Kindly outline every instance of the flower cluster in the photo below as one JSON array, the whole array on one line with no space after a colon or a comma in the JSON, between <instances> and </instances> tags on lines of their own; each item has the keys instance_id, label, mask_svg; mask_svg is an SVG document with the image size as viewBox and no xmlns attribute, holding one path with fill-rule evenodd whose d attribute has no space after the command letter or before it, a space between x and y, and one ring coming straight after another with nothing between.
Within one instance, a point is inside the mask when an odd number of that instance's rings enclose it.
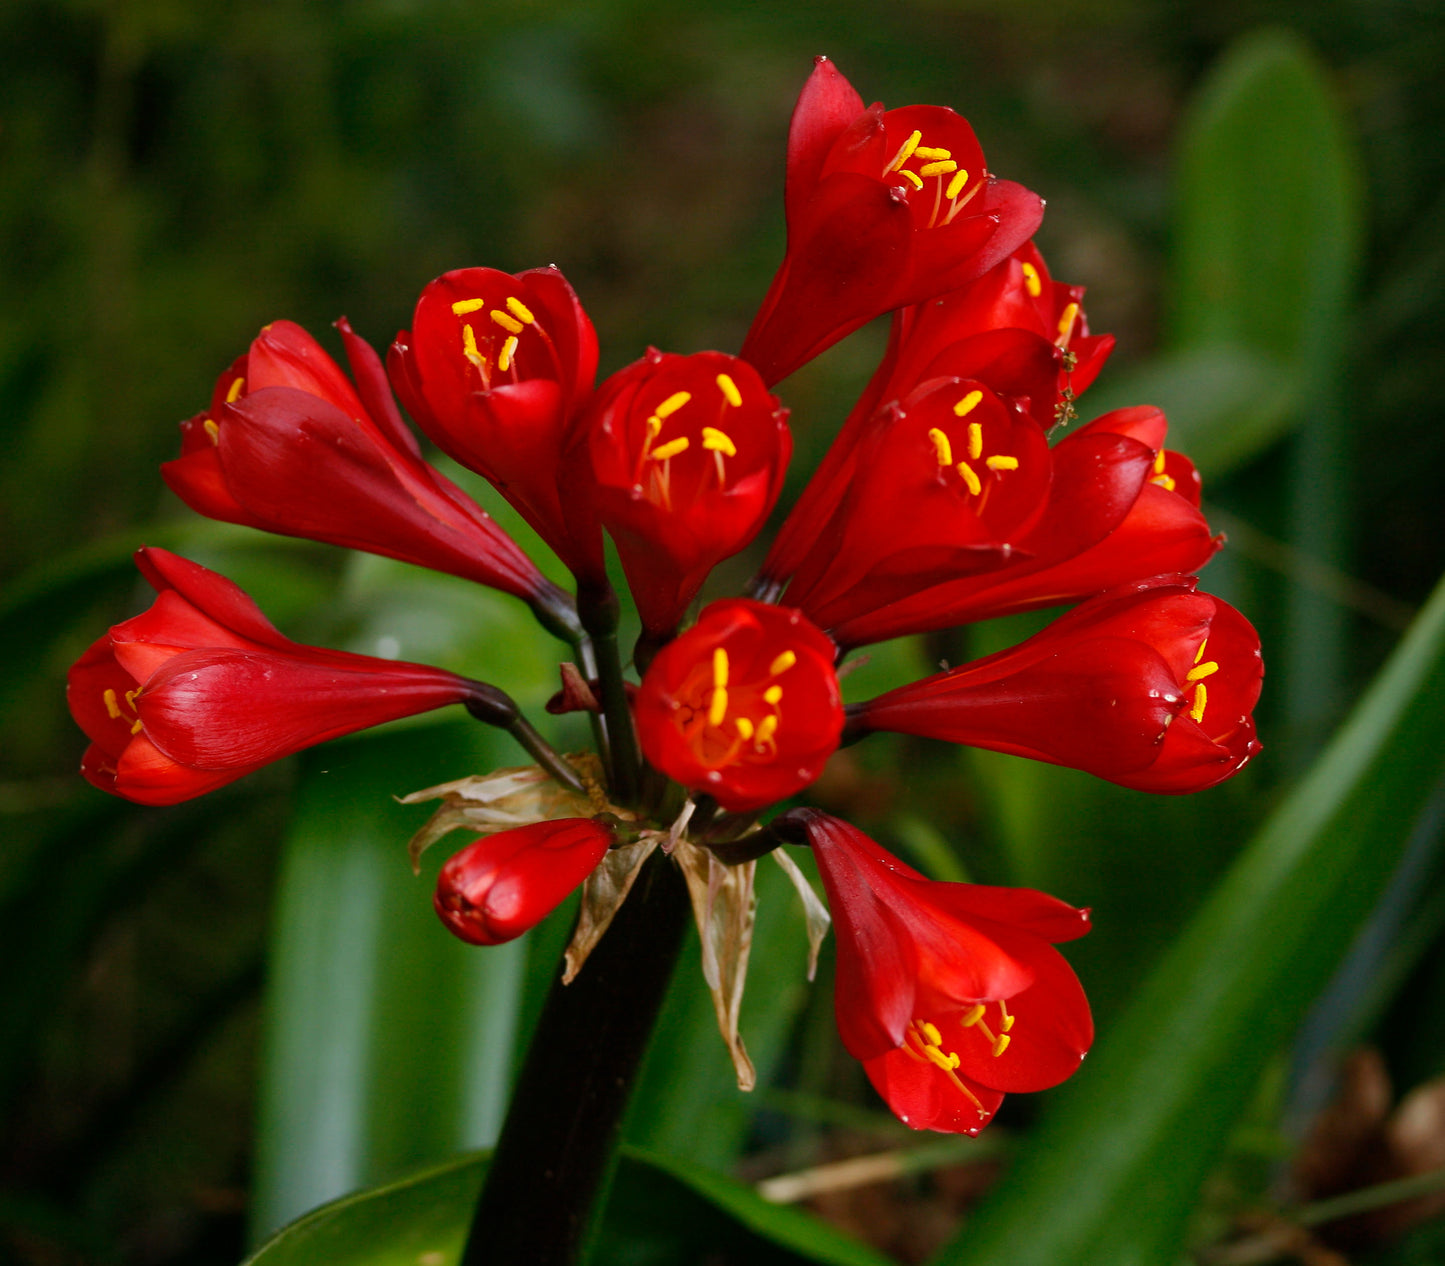
<instances>
[{"instance_id":1,"label":"flower cluster","mask_svg":"<svg viewBox=\"0 0 1445 1266\"><path fill-rule=\"evenodd\" d=\"M844 821L807 807L763 816L810 785L840 745L890 730L1066 765L1144 792L1197 792L1237 772L1258 749L1251 716L1263 676L1257 635L1238 611L1197 590L1194 574L1220 547L1200 511L1200 478L1187 459L1165 448L1166 418L1155 408L1122 409L1068 428L1114 341L1090 332L1081 289L1054 281L1032 238L1043 213L1038 196L991 173L968 122L944 107L869 108L831 63L820 57L793 114L786 155L787 252L739 352L647 353L597 384L598 339L579 299L558 269L459 268L428 284L385 360L339 320L350 376L298 325L273 322L219 378L208 409L182 424L181 454L163 474L187 505L213 518L380 554L472 580L521 599L574 653L556 707L591 713L597 757L559 757L497 688L435 668L303 646L285 639L231 581L158 549L136 558L158 595L150 610L110 629L71 670L71 710L92 741L81 770L97 787L148 804L169 804L204 793L314 742L454 703L512 732L567 795L525 824L484 834L443 866L434 903L446 927L474 944L518 936L633 845L661 841L684 864L737 869L784 843L813 849L837 930L837 1016L843 1042L902 1121L916 1127L977 1133L1009 1091L1041 1090L1071 1075L1093 1040L1087 1000L1055 944L1088 931L1088 914L1034 891L928 881ZM892 324L885 357L769 546L749 593L691 609L716 565L752 544L778 501L792 448L787 412L771 388L822 350L884 314ZM1072 607L1023 644L845 708L836 671L847 652L870 643L1037 608ZM572 571L575 593L554 586L476 502L428 462L395 397L428 441L494 486ZM617 650L618 608L605 568L605 537L616 547L643 628L629 682ZM750 919L746 884L733 905Z\"/></svg>"}]
</instances>

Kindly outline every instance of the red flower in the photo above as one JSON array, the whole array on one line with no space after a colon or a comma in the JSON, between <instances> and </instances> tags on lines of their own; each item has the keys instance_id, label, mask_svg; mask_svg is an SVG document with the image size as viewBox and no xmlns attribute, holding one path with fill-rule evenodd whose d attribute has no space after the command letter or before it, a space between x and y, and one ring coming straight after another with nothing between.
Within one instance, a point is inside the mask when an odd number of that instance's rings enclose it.
<instances>
[{"instance_id":1,"label":"red flower","mask_svg":"<svg viewBox=\"0 0 1445 1266\"><path fill-rule=\"evenodd\" d=\"M208 792L285 755L347 733L466 700L485 687L436 668L305 646L282 637L239 586L204 567L157 548L138 550L136 564L159 594L149 611L112 627L70 669L67 694L71 713L92 742L83 759L81 773L100 789L149 805L173 804Z\"/></svg>"},{"instance_id":2,"label":"red flower","mask_svg":"<svg viewBox=\"0 0 1445 1266\"><path fill-rule=\"evenodd\" d=\"M209 410L182 424L182 457L161 466L168 485L192 508L212 518L376 553L487 584L527 600L555 627L556 615L568 602L487 514L449 480L422 460L415 440L402 422L375 353L343 320L338 322L357 383L356 388L313 338L293 322L279 321L264 328L249 350L218 379Z\"/></svg>"},{"instance_id":3,"label":"red flower","mask_svg":"<svg viewBox=\"0 0 1445 1266\"><path fill-rule=\"evenodd\" d=\"M853 709L852 723L862 730L902 732L992 749L1077 768L1130 788L1182 794L1202 790L1238 772L1260 748L1250 714L1259 694L1263 670L1258 636L1242 615L1221 600L1195 591L1195 578L1166 576L1122 587L1084 603L1020 645L898 689Z\"/></svg>"},{"instance_id":4,"label":"red flower","mask_svg":"<svg viewBox=\"0 0 1445 1266\"><path fill-rule=\"evenodd\" d=\"M538 268L512 275L490 268L475 267L450 271L426 286L417 304L411 330L398 334L387 361L399 396L422 430L455 460L486 477L575 571L590 571L595 555L574 543L561 504L557 478L569 425L592 389L599 354L595 331L574 291L555 267Z\"/></svg>"},{"instance_id":5,"label":"red flower","mask_svg":"<svg viewBox=\"0 0 1445 1266\"><path fill-rule=\"evenodd\" d=\"M1089 930L1089 914L1037 891L929 881L846 822L809 808L785 814L784 824L800 830L813 849L825 887L837 937L836 1017L844 1046L862 1062L871 1082L899 1118L910 1127L976 1135L991 1119L1006 1092L1045 1090L1075 1072L1092 1043L1094 1025L1078 978L1052 944L1077 938Z\"/></svg>"},{"instance_id":6,"label":"red flower","mask_svg":"<svg viewBox=\"0 0 1445 1266\"><path fill-rule=\"evenodd\" d=\"M975 381L936 378L877 414L858 448L853 474L830 521L821 527L784 596L824 629L948 579L999 569L1011 559L1014 540L1026 534L1047 506L1052 462L1044 431L1027 415Z\"/></svg>"},{"instance_id":7,"label":"red flower","mask_svg":"<svg viewBox=\"0 0 1445 1266\"><path fill-rule=\"evenodd\" d=\"M687 787L711 794L725 810L737 812L760 808L797 792L815 779L838 744L844 718L833 664L835 649L829 639L794 610L741 599L715 602L704 609L696 625L659 651L645 675L634 707L642 751L653 765Z\"/></svg>"},{"instance_id":8,"label":"red flower","mask_svg":"<svg viewBox=\"0 0 1445 1266\"><path fill-rule=\"evenodd\" d=\"M517 937L541 921L594 870L614 841L611 829L591 819L560 819L539 822L480 838L447 860L440 872L434 897L435 910L450 932L474 945L497 945Z\"/></svg>"},{"instance_id":9,"label":"red flower","mask_svg":"<svg viewBox=\"0 0 1445 1266\"><path fill-rule=\"evenodd\" d=\"M587 500L614 539L645 628L658 635L671 633L712 567L745 547L761 528L780 492L792 446L785 413L748 363L715 351L683 356L654 351L609 378L600 389L576 439L585 450L572 467L580 483L572 502L582 506Z\"/></svg>"},{"instance_id":10,"label":"red flower","mask_svg":"<svg viewBox=\"0 0 1445 1266\"><path fill-rule=\"evenodd\" d=\"M1199 509L1200 479L1189 459L1162 448L1168 423L1161 411L1146 406L1113 411L1071 434L1052 449L1053 481L1047 507L1030 532L1014 539L1015 550L1007 565L985 574L958 578L917 592L888 605L841 619L828 630L840 645L849 647L1042 607L1070 604L1141 576L1196 572L1221 546Z\"/></svg>"},{"instance_id":11,"label":"red flower","mask_svg":"<svg viewBox=\"0 0 1445 1266\"><path fill-rule=\"evenodd\" d=\"M794 110L789 135L785 200L788 250L741 350L771 385L880 313L919 302L971 282L1029 239L1042 219L1042 201L1022 186L990 177L978 141L966 120L944 107L914 106L884 112L880 103L865 109L861 98L827 58L819 58Z\"/></svg>"}]
</instances>

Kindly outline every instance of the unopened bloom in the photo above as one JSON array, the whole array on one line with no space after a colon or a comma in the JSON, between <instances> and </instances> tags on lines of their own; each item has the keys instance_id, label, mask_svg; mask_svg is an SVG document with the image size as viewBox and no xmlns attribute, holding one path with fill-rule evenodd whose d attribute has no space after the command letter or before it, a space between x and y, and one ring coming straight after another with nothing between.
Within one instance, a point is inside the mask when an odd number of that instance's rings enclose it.
<instances>
[{"instance_id":1,"label":"unopened bloom","mask_svg":"<svg viewBox=\"0 0 1445 1266\"><path fill-rule=\"evenodd\" d=\"M613 538L645 628L663 636L673 630L715 564L744 548L762 527L781 489L792 447L786 412L748 363L716 351L683 356L654 351L609 378L599 390L578 434L576 504L591 499L591 509Z\"/></svg>"},{"instance_id":2,"label":"unopened bloom","mask_svg":"<svg viewBox=\"0 0 1445 1266\"><path fill-rule=\"evenodd\" d=\"M660 651L646 672L634 707L641 749L652 764L690 789L711 794L724 809L737 812L760 808L795 793L814 780L838 744L843 721L842 703L833 666L835 649L829 639L795 610L741 599L714 602L704 609L695 625Z\"/></svg>"},{"instance_id":3,"label":"unopened bloom","mask_svg":"<svg viewBox=\"0 0 1445 1266\"><path fill-rule=\"evenodd\" d=\"M866 109L856 91L826 58L819 58L794 110L789 133L785 198L788 239L787 253L741 349L771 385L876 316L967 284L1029 240L1042 219L1042 201L1020 185L994 179L986 170L982 151L969 123L947 107L913 106L885 112L880 103Z\"/></svg>"},{"instance_id":4,"label":"unopened bloom","mask_svg":"<svg viewBox=\"0 0 1445 1266\"><path fill-rule=\"evenodd\" d=\"M610 827L588 818L567 818L539 822L479 838L450 858L441 868L434 896L434 907L448 930L464 941L478 945L497 945L517 937L541 921L587 878L609 849L615 837Z\"/></svg>"},{"instance_id":5,"label":"unopened bloom","mask_svg":"<svg viewBox=\"0 0 1445 1266\"><path fill-rule=\"evenodd\" d=\"M356 379L355 387L307 331L286 320L265 327L249 348L217 381L210 409L182 424L182 455L161 468L168 485L192 508L212 518L384 555L486 584L527 600L541 614L563 610L569 602L479 505L425 461L400 416L375 353L344 321L338 322Z\"/></svg>"},{"instance_id":6,"label":"unopened bloom","mask_svg":"<svg viewBox=\"0 0 1445 1266\"><path fill-rule=\"evenodd\" d=\"M786 814L781 824L801 833L813 850L826 889L837 940L836 1015L842 1041L897 1116L912 1128L977 1134L992 1117L1006 1092L1043 1090L1076 1072L1093 1040L1089 1006L1075 974L1053 945L1089 931L1088 913L1034 890L929 881L847 822L810 808Z\"/></svg>"},{"instance_id":7,"label":"unopened bloom","mask_svg":"<svg viewBox=\"0 0 1445 1266\"><path fill-rule=\"evenodd\" d=\"M422 290L409 331L399 333L388 355L389 372L403 403L424 432L455 460L486 477L575 571L589 571L595 555L574 539L560 500L558 473L570 423L593 389L599 350L594 329L574 291L555 267L537 268L511 275L492 268L470 267L445 273Z\"/></svg>"},{"instance_id":8,"label":"unopened bloom","mask_svg":"<svg viewBox=\"0 0 1445 1266\"><path fill-rule=\"evenodd\" d=\"M82 761L82 774L98 788L147 805L173 804L208 792L293 752L351 732L467 700L488 688L437 668L306 646L282 637L239 586L210 570L161 549L138 550L135 562L158 594L148 611L112 627L70 669L67 695L71 713L92 742Z\"/></svg>"},{"instance_id":9,"label":"unopened bloom","mask_svg":"<svg viewBox=\"0 0 1445 1266\"><path fill-rule=\"evenodd\" d=\"M1258 635L1244 617L1222 600L1195 591L1195 578L1167 576L1124 586L1081 604L1020 645L890 692L849 711L858 730L902 732L1006 752L1080 769L1123 786L1156 792L1183 793L1207 789L1238 771L1259 749L1251 713L1259 694L1263 671Z\"/></svg>"}]
</instances>

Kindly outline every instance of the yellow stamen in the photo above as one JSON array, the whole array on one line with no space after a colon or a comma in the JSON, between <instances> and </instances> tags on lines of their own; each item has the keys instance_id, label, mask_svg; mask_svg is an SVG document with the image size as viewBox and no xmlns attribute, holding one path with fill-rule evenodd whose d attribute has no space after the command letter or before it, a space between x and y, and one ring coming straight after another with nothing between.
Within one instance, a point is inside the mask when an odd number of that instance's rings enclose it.
<instances>
[{"instance_id":1,"label":"yellow stamen","mask_svg":"<svg viewBox=\"0 0 1445 1266\"><path fill-rule=\"evenodd\" d=\"M968 432L969 439L968 452L969 459L978 460L982 455L983 439L981 423L969 423Z\"/></svg>"},{"instance_id":2,"label":"yellow stamen","mask_svg":"<svg viewBox=\"0 0 1445 1266\"><path fill-rule=\"evenodd\" d=\"M485 362L479 351L472 325L468 323L463 325L463 337L464 353L467 359L479 368L483 367Z\"/></svg>"},{"instance_id":3,"label":"yellow stamen","mask_svg":"<svg viewBox=\"0 0 1445 1266\"><path fill-rule=\"evenodd\" d=\"M948 160L928 163L919 169L919 174L925 178L949 174L958 171L958 163Z\"/></svg>"},{"instance_id":4,"label":"yellow stamen","mask_svg":"<svg viewBox=\"0 0 1445 1266\"><path fill-rule=\"evenodd\" d=\"M512 360L517 348L519 340L516 335L509 335L505 341L498 358L498 367L501 372L506 372L511 368Z\"/></svg>"},{"instance_id":5,"label":"yellow stamen","mask_svg":"<svg viewBox=\"0 0 1445 1266\"><path fill-rule=\"evenodd\" d=\"M1197 664L1203 659L1208 640L1207 636L1201 643L1197 651L1193 662Z\"/></svg>"},{"instance_id":6,"label":"yellow stamen","mask_svg":"<svg viewBox=\"0 0 1445 1266\"><path fill-rule=\"evenodd\" d=\"M920 1027L929 1044L936 1047L941 1045L941 1035L938 1029L930 1022L925 1020L919 1022Z\"/></svg>"},{"instance_id":7,"label":"yellow stamen","mask_svg":"<svg viewBox=\"0 0 1445 1266\"><path fill-rule=\"evenodd\" d=\"M955 1066L949 1055L945 1055L938 1046L928 1045L923 1048L925 1056L936 1065L946 1071L952 1070Z\"/></svg>"},{"instance_id":8,"label":"yellow stamen","mask_svg":"<svg viewBox=\"0 0 1445 1266\"><path fill-rule=\"evenodd\" d=\"M660 431L663 424L662 419L654 415L647 417L645 425L648 431L649 439L655 438Z\"/></svg>"},{"instance_id":9,"label":"yellow stamen","mask_svg":"<svg viewBox=\"0 0 1445 1266\"><path fill-rule=\"evenodd\" d=\"M122 714L118 705L115 690L107 688L103 692L103 700L108 713L111 719L121 719Z\"/></svg>"},{"instance_id":10,"label":"yellow stamen","mask_svg":"<svg viewBox=\"0 0 1445 1266\"><path fill-rule=\"evenodd\" d=\"M961 1017L961 1024L966 1028L972 1026L981 1020L986 1010L986 1003L977 1003L972 1009Z\"/></svg>"},{"instance_id":11,"label":"yellow stamen","mask_svg":"<svg viewBox=\"0 0 1445 1266\"><path fill-rule=\"evenodd\" d=\"M204 428L214 444L219 444L219 426L213 419L207 418L203 423Z\"/></svg>"},{"instance_id":12,"label":"yellow stamen","mask_svg":"<svg viewBox=\"0 0 1445 1266\"><path fill-rule=\"evenodd\" d=\"M774 676L780 675L795 665L797 661L797 655L791 650L784 650L772 662L769 668L769 675Z\"/></svg>"},{"instance_id":13,"label":"yellow stamen","mask_svg":"<svg viewBox=\"0 0 1445 1266\"><path fill-rule=\"evenodd\" d=\"M775 706L780 702L783 692L782 687L778 685L774 685L766 689L763 696L765 702L771 706Z\"/></svg>"},{"instance_id":14,"label":"yellow stamen","mask_svg":"<svg viewBox=\"0 0 1445 1266\"><path fill-rule=\"evenodd\" d=\"M978 476L966 462L960 461L957 465L957 470L962 477L970 493L975 496L979 495L982 489L982 485Z\"/></svg>"},{"instance_id":15,"label":"yellow stamen","mask_svg":"<svg viewBox=\"0 0 1445 1266\"><path fill-rule=\"evenodd\" d=\"M691 393L686 391L678 391L670 396L657 406L654 412L660 418L667 418L687 404L691 399Z\"/></svg>"},{"instance_id":16,"label":"yellow stamen","mask_svg":"<svg viewBox=\"0 0 1445 1266\"><path fill-rule=\"evenodd\" d=\"M1040 276L1035 266L1028 262L1023 262L1021 266L1026 288L1030 296L1036 298L1040 296L1042 289L1042 284Z\"/></svg>"},{"instance_id":17,"label":"yellow stamen","mask_svg":"<svg viewBox=\"0 0 1445 1266\"><path fill-rule=\"evenodd\" d=\"M1186 682L1192 682L1199 681L1219 671L1219 664L1215 661L1208 661L1191 669L1187 675Z\"/></svg>"},{"instance_id":18,"label":"yellow stamen","mask_svg":"<svg viewBox=\"0 0 1445 1266\"><path fill-rule=\"evenodd\" d=\"M134 735L140 733L144 727L144 723L138 718L131 727L131 734Z\"/></svg>"},{"instance_id":19,"label":"yellow stamen","mask_svg":"<svg viewBox=\"0 0 1445 1266\"><path fill-rule=\"evenodd\" d=\"M912 155L917 148L922 139L921 132L915 129L903 144L893 160L885 170L890 171L898 170Z\"/></svg>"},{"instance_id":20,"label":"yellow stamen","mask_svg":"<svg viewBox=\"0 0 1445 1266\"><path fill-rule=\"evenodd\" d=\"M238 377L233 380L228 389L226 399L226 403L234 403L240 396L244 389L245 377Z\"/></svg>"},{"instance_id":21,"label":"yellow stamen","mask_svg":"<svg viewBox=\"0 0 1445 1266\"><path fill-rule=\"evenodd\" d=\"M472 298L454 302L451 306L452 312L457 315L463 315L485 308L485 300L481 298Z\"/></svg>"},{"instance_id":22,"label":"yellow stamen","mask_svg":"<svg viewBox=\"0 0 1445 1266\"><path fill-rule=\"evenodd\" d=\"M944 190L945 195L950 199L956 199L967 184L969 177L969 172L965 169L959 169Z\"/></svg>"},{"instance_id":23,"label":"yellow stamen","mask_svg":"<svg viewBox=\"0 0 1445 1266\"><path fill-rule=\"evenodd\" d=\"M134 711L136 707L135 701L137 697L141 692L141 688L139 687L126 691L124 697L127 705Z\"/></svg>"},{"instance_id":24,"label":"yellow stamen","mask_svg":"<svg viewBox=\"0 0 1445 1266\"><path fill-rule=\"evenodd\" d=\"M532 313L519 298L510 295L505 302L507 308L517 319L525 324L533 324L535 319Z\"/></svg>"},{"instance_id":25,"label":"yellow stamen","mask_svg":"<svg viewBox=\"0 0 1445 1266\"><path fill-rule=\"evenodd\" d=\"M755 729L753 723L749 718L743 717L739 717L735 719L735 726L741 738L745 741L749 741L754 737Z\"/></svg>"},{"instance_id":26,"label":"yellow stamen","mask_svg":"<svg viewBox=\"0 0 1445 1266\"><path fill-rule=\"evenodd\" d=\"M1194 703L1190 710L1190 716L1197 723L1201 722L1207 703L1207 689L1202 681L1196 685Z\"/></svg>"},{"instance_id":27,"label":"yellow stamen","mask_svg":"<svg viewBox=\"0 0 1445 1266\"><path fill-rule=\"evenodd\" d=\"M1016 1017L1012 1016L1007 1010L1006 1004L1004 1000L999 1000L998 1004L1002 1015L1002 1028L1005 1033L1009 1032L1013 1027Z\"/></svg>"},{"instance_id":28,"label":"yellow stamen","mask_svg":"<svg viewBox=\"0 0 1445 1266\"><path fill-rule=\"evenodd\" d=\"M1156 474L1163 474L1165 470L1166 458L1165 450L1161 449L1156 454L1153 465L1153 469Z\"/></svg>"},{"instance_id":29,"label":"yellow stamen","mask_svg":"<svg viewBox=\"0 0 1445 1266\"><path fill-rule=\"evenodd\" d=\"M1002 1055L1008 1047L1011 1041L1011 1037L1006 1033L998 1036L995 1040L993 1048L993 1052L994 1057L998 1057Z\"/></svg>"},{"instance_id":30,"label":"yellow stamen","mask_svg":"<svg viewBox=\"0 0 1445 1266\"><path fill-rule=\"evenodd\" d=\"M725 688L719 687L714 689L710 703L708 714L708 723L715 727L721 725L726 716L728 708L728 693Z\"/></svg>"},{"instance_id":31,"label":"yellow stamen","mask_svg":"<svg viewBox=\"0 0 1445 1266\"><path fill-rule=\"evenodd\" d=\"M493 309L489 314L492 321L511 334L519 334L524 327L522 323L510 315L498 309Z\"/></svg>"},{"instance_id":32,"label":"yellow stamen","mask_svg":"<svg viewBox=\"0 0 1445 1266\"><path fill-rule=\"evenodd\" d=\"M1150 481L1151 483L1162 487L1167 491L1172 492L1176 490L1176 481L1170 476L1166 474L1154 477Z\"/></svg>"},{"instance_id":33,"label":"yellow stamen","mask_svg":"<svg viewBox=\"0 0 1445 1266\"><path fill-rule=\"evenodd\" d=\"M756 745L763 746L771 743L778 727L778 717L770 714L759 723L756 736Z\"/></svg>"},{"instance_id":34,"label":"yellow stamen","mask_svg":"<svg viewBox=\"0 0 1445 1266\"><path fill-rule=\"evenodd\" d=\"M949 466L953 463L951 444L949 439L945 432L938 428L931 428L928 433L928 438L934 443L938 464L942 466Z\"/></svg>"},{"instance_id":35,"label":"yellow stamen","mask_svg":"<svg viewBox=\"0 0 1445 1266\"><path fill-rule=\"evenodd\" d=\"M992 455L985 460L985 465L991 470L999 471L1006 470L1015 470L1019 468L1019 461L1016 457L1008 455Z\"/></svg>"},{"instance_id":36,"label":"yellow stamen","mask_svg":"<svg viewBox=\"0 0 1445 1266\"><path fill-rule=\"evenodd\" d=\"M712 661L714 687L718 689L726 688L729 681L729 658L725 648L719 647L714 649Z\"/></svg>"},{"instance_id":37,"label":"yellow stamen","mask_svg":"<svg viewBox=\"0 0 1445 1266\"><path fill-rule=\"evenodd\" d=\"M975 389L967 394L954 405L955 416L963 417L972 411L983 399L983 391Z\"/></svg>"},{"instance_id":38,"label":"yellow stamen","mask_svg":"<svg viewBox=\"0 0 1445 1266\"><path fill-rule=\"evenodd\" d=\"M716 428L705 426L702 430L702 444L704 449L719 452L729 457L737 457L737 450L735 444L727 434Z\"/></svg>"},{"instance_id":39,"label":"yellow stamen","mask_svg":"<svg viewBox=\"0 0 1445 1266\"><path fill-rule=\"evenodd\" d=\"M1073 326L1078 315L1079 307L1077 303L1071 301L1064 309L1058 322L1058 338L1057 342L1061 345L1066 344L1071 334Z\"/></svg>"},{"instance_id":40,"label":"yellow stamen","mask_svg":"<svg viewBox=\"0 0 1445 1266\"><path fill-rule=\"evenodd\" d=\"M906 178L916 189L921 190L924 183L920 176L909 170L905 169L900 169L898 174Z\"/></svg>"},{"instance_id":41,"label":"yellow stamen","mask_svg":"<svg viewBox=\"0 0 1445 1266\"><path fill-rule=\"evenodd\" d=\"M926 161L935 160L946 160L951 158L951 151L945 148L929 147L918 145L913 152L913 156Z\"/></svg>"},{"instance_id":42,"label":"yellow stamen","mask_svg":"<svg viewBox=\"0 0 1445 1266\"><path fill-rule=\"evenodd\" d=\"M733 407L742 407L742 396L733 379L725 373L719 373L716 378L716 383L729 404Z\"/></svg>"},{"instance_id":43,"label":"yellow stamen","mask_svg":"<svg viewBox=\"0 0 1445 1266\"><path fill-rule=\"evenodd\" d=\"M685 451L690 447L690 441L688 437L679 437L654 449L650 455L656 461L667 461Z\"/></svg>"}]
</instances>

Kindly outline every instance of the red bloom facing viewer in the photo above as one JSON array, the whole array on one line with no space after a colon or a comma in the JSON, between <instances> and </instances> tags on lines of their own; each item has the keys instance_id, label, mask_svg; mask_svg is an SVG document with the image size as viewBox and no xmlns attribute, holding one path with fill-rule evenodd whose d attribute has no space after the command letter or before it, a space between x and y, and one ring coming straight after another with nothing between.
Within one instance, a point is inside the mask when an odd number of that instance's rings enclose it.
<instances>
[{"instance_id":1,"label":"red bloom facing viewer","mask_svg":"<svg viewBox=\"0 0 1445 1266\"><path fill-rule=\"evenodd\" d=\"M1043 1090L1075 1073L1093 1041L1092 1018L1081 985L1053 943L1075 939L1090 930L1088 914L1035 890L930 881L844 821L813 809L796 809L782 819L785 830L801 833L813 850L826 889L837 941L836 1016L842 1041L899 1119L913 1128L977 1134L994 1115L1006 1092Z\"/></svg>"},{"instance_id":2,"label":"red bloom facing viewer","mask_svg":"<svg viewBox=\"0 0 1445 1266\"><path fill-rule=\"evenodd\" d=\"M834 648L829 639L794 610L741 599L717 601L704 609L695 625L660 651L645 675L634 708L643 752L659 769L687 787L711 795L724 808L735 813L760 808L797 792L814 780L838 744L843 722L842 704L833 667Z\"/></svg>"},{"instance_id":3,"label":"red bloom facing viewer","mask_svg":"<svg viewBox=\"0 0 1445 1266\"><path fill-rule=\"evenodd\" d=\"M302 645L281 636L239 586L210 570L158 548L138 550L136 564L157 592L155 603L144 613L111 628L70 669L67 694L71 713L92 742L82 762L82 774L98 788L147 805L173 804L209 792L292 752L362 729L470 699L482 686L441 669Z\"/></svg>"},{"instance_id":4,"label":"red bloom facing viewer","mask_svg":"<svg viewBox=\"0 0 1445 1266\"><path fill-rule=\"evenodd\" d=\"M898 689L850 709L850 720L863 731L896 731L992 749L1077 768L1122 785L1152 792L1183 793L1204 790L1237 772L1259 749L1251 713L1259 695L1263 672L1258 635L1242 615L1222 600L1196 592L1194 577L1163 577L1126 586L1087 601L1020 645Z\"/></svg>"},{"instance_id":5,"label":"red bloom facing viewer","mask_svg":"<svg viewBox=\"0 0 1445 1266\"><path fill-rule=\"evenodd\" d=\"M497 945L515 938L540 922L593 871L615 839L611 828L588 818L568 818L534 823L478 839L446 861L439 874L433 904L444 925L460 939L476 945Z\"/></svg>"}]
</instances>

